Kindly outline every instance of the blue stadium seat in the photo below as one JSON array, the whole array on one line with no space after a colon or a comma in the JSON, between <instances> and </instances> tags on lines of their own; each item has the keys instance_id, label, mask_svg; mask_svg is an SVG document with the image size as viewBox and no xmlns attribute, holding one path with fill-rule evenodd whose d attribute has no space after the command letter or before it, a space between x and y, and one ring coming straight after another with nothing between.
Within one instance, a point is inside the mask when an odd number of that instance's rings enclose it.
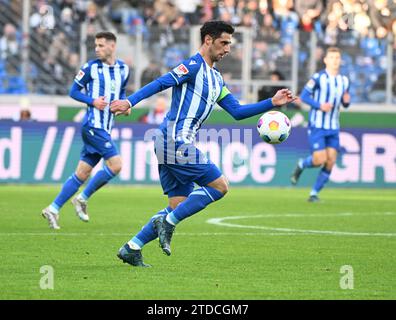
<instances>
[{"instance_id":1,"label":"blue stadium seat","mask_svg":"<svg viewBox=\"0 0 396 320\"><path fill-rule=\"evenodd\" d=\"M26 84L24 80L21 76L16 76L12 75L14 76L8 76L8 86L6 89L6 93L11 94L22 94L27 93L27 88Z\"/></svg>"}]
</instances>

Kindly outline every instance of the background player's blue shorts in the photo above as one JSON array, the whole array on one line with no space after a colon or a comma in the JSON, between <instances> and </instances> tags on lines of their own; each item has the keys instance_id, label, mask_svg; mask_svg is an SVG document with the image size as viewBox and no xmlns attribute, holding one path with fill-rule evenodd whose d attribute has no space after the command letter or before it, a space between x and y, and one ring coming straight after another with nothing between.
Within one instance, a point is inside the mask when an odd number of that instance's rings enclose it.
<instances>
[{"instance_id":1,"label":"background player's blue shorts","mask_svg":"<svg viewBox=\"0 0 396 320\"><path fill-rule=\"evenodd\" d=\"M110 158L119 154L118 150L116 146L112 140L110 134L105 131L106 130L84 126L83 125L81 133L84 145L81 151L80 156L80 160L84 161L93 167L103 158L106 160Z\"/></svg>"},{"instance_id":2,"label":"background player's blue shorts","mask_svg":"<svg viewBox=\"0 0 396 320\"><path fill-rule=\"evenodd\" d=\"M330 130L315 128L310 128L308 131L308 135L311 153L318 151L323 150L329 147L334 149L339 150L339 131L337 130Z\"/></svg>"},{"instance_id":3,"label":"background player's blue shorts","mask_svg":"<svg viewBox=\"0 0 396 320\"><path fill-rule=\"evenodd\" d=\"M168 194L168 197L181 196L188 196L193 190L195 182L200 186L204 186L217 179L223 175L220 169L212 162L197 148L192 144L182 144L184 143L170 145L165 143L163 139L157 137L155 144L155 152L159 163L158 167L159 171L160 179L164 194Z\"/></svg>"}]
</instances>

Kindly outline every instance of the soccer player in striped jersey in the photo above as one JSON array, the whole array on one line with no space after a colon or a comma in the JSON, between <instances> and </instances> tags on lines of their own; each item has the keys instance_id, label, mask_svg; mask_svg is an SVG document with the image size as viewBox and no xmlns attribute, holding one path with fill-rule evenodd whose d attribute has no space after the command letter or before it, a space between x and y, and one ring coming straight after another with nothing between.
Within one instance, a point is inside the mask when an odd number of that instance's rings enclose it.
<instances>
[{"instance_id":1,"label":"soccer player in striped jersey","mask_svg":"<svg viewBox=\"0 0 396 320\"><path fill-rule=\"evenodd\" d=\"M121 260L134 266L150 266L143 262L141 251L144 245L158 237L163 251L167 255L171 254L170 242L176 225L185 219L197 213L211 203L221 199L228 191L228 182L216 165L208 159L194 144L197 133L204 121L208 118L216 103L232 115L237 120L253 116L294 100L291 92L287 89L280 90L271 98L253 104L241 105L227 88L221 74L213 65L229 53L232 37L234 30L233 26L221 21L208 21L201 28L201 46L198 53L184 61L168 73L148 84L130 96L126 100L114 101L111 105L111 110L117 114L126 112L136 105L142 100L168 88L173 87L171 107L159 129L155 138L155 151L159 164L159 172L161 184L164 192L168 197L169 205L152 217L137 235L120 248L118 256ZM194 183L198 184L198 188L194 189Z\"/></svg>"},{"instance_id":2,"label":"soccer player in striped jersey","mask_svg":"<svg viewBox=\"0 0 396 320\"><path fill-rule=\"evenodd\" d=\"M93 169L103 157L105 163L104 168L95 174L82 192L72 199L72 203L79 218L86 223L90 220L87 210L87 201L95 192L112 179L120 172L122 164L120 155L110 135L114 120L114 115L110 110L110 102L126 98L125 88L129 77L129 67L115 57L116 43L116 36L110 32L101 32L95 35L95 50L97 59L87 62L79 71L70 90L70 96L77 101L87 104L87 111L82 123L82 128L81 132L84 145L81 151L80 160L75 171L64 184L60 192L51 204L42 211L43 217L47 219L51 228L59 230L59 210L79 189L82 184L88 179Z\"/></svg>"},{"instance_id":3,"label":"soccer player in striped jersey","mask_svg":"<svg viewBox=\"0 0 396 320\"><path fill-rule=\"evenodd\" d=\"M340 74L341 56L341 52L339 48L335 47L331 47L327 49L324 61L326 68L319 72L315 73L307 83L304 88L301 95L301 100L310 105L308 136L311 151L311 155L304 159L299 159L298 163L291 177L292 184L296 184L301 174L305 168L321 167L319 174L310 194L308 201L313 202L319 201L318 194L329 179L333 167L336 161L339 145L339 134L340 126L339 122L340 108L341 104L346 108L350 105L349 84L349 79L345 76Z\"/></svg>"}]
</instances>

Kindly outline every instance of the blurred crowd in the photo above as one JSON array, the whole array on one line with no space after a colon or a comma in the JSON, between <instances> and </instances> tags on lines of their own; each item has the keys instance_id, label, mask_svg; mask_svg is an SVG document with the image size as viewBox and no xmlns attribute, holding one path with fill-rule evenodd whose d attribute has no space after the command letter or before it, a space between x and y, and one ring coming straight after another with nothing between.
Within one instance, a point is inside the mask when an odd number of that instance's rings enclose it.
<instances>
[{"instance_id":1,"label":"blurred crowd","mask_svg":"<svg viewBox=\"0 0 396 320\"><path fill-rule=\"evenodd\" d=\"M88 52L92 52L93 36L97 31L105 29L133 36L142 31L146 51L150 53L150 64L141 79L143 84L190 55L189 40L190 25L199 25L210 19L221 19L238 26L250 27L254 36L252 72L252 79L270 79L274 72L278 73L281 79L290 79L293 38L296 31L301 31L299 58L301 86L309 75L305 74L309 50L306 46L309 34L315 32L319 45L316 51L317 67L321 67L324 50L327 46L338 45L343 48L344 71L350 75L355 85L353 95L358 96L355 101L374 101L382 97L369 94L384 81L386 65L386 44L391 40L396 53L396 0L207 0L114 0L110 1L64 0L43 0L31 1L29 60L28 72L32 80L28 85L21 76L22 42L21 25L23 0L0 0L1 7L0 22L0 93L16 93L31 92L60 95L67 94L67 87L80 65L81 29L82 22L86 22ZM230 79L241 79L241 62L245 51L236 34L236 43L232 54L223 61L221 67Z\"/></svg>"},{"instance_id":2,"label":"blurred crowd","mask_svg":"<svg viewBox=\"0 0 396 320\"><path fill-rule=\"evenodd\" d=\"M92 49L92 40L97 31L111 28L111 23L107 18L103 10L106 1L64 0L47 1L43 0L31 1L31 14L29 18L29 44L23 43L22 24L23 0L0 0L1 11L0 18L0 93L18 94L29 92L41 94L64 95L68 93L68 86L80 66L81 26L82 22L87 22L87 37ZM31 81L27 84L22 76L23 46L28 46L29 58L26 71Z\"/></svg>"}]
</instances>

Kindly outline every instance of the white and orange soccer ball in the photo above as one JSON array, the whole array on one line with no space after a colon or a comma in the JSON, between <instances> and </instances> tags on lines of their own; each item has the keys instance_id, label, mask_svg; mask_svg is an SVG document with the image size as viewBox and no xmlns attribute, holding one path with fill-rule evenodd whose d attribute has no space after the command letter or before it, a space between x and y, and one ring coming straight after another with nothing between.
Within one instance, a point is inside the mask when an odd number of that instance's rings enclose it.
<instances>
[{"instance_id":1,"label":"white and orange soccer ball","mask_svg":"<svg viewBox=\"0 0 396 320\"><path fill-rule=\"evenodd\" d=\"M263 141L272 144L278 144L286 140L290 134L291 130L291 123L289 119L286 115L281 112L277 111L270 111L263 114L259 119L257 125L257 129L259 134Z\"/></svg>"}]
</instances>

